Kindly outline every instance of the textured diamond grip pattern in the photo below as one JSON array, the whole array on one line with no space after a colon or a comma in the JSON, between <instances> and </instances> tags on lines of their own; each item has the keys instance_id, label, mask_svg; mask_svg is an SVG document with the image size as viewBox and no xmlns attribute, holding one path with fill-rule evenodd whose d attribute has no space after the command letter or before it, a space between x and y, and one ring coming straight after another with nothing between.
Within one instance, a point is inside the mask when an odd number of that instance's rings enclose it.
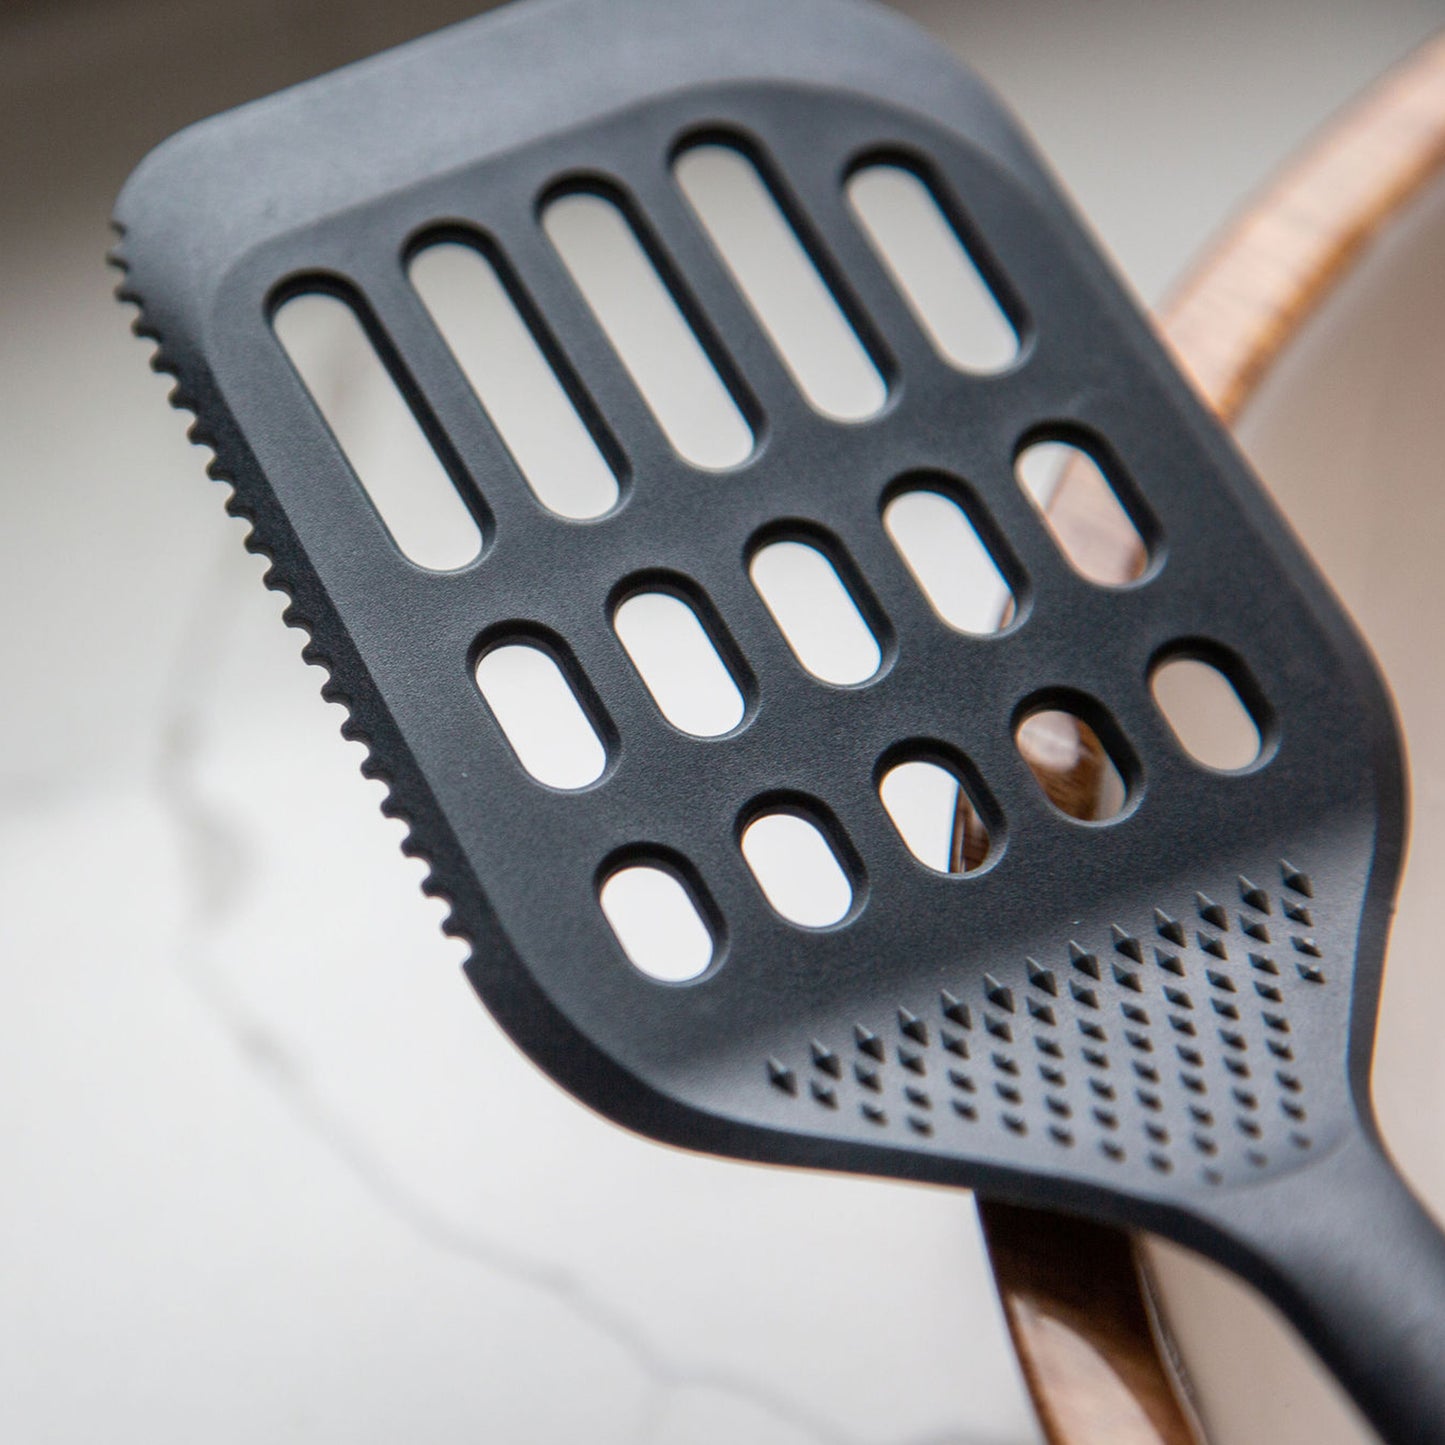
<instances>
[{"instance_id":1,"label":"textured diamond grip pattern","mask_svg":"<svg viewBox=\"0 0 1445 1445\"><path fill-rule=\"evenodd\" d=\"M1365 1084L1384 936L1403 836L1402 772L1389 704L1366 652L1226 440L1187 391L1009 123L975 83L894 18L841 0L537 0L183 132L142 165L118 205L125 294L206 443L310 640L430 874L474 952L468 971L490 1008L538 1063L593 1106L643 1133L726 1154L970 1185L1163 1230L1249 1273L1289 1310L1389 1434L1427 1440L1445 1401L1400 1385L1443 1355L1445 1251L1399 1200L1401 1267L1380 1289L1414 1296L1413 1324L1369 1351L1333 1322L1357 1310L1384 1332L1391 1314L1360 1278L1311 1262L1374 1168ZM480 560L452 574L424 574L399 556L278 346L267 319L280 298L319 285L349 297L485 535ZM620 505L587 524L550 515L535 501L405 275L413 248L438 235L470 239L500 260L545 353L620 476ZM683 202L668 166L677 145L700 134L741 144L759 166L887 381L890 401L875 419L843 427L808 408ZM582 184L621 203L759 441L742 468L705 475L677 459L546 240L537 215L547 197ZM939 360L848 212L843 187L850 168L885 157L924 175L1022 335L1019 361L997 377L967 377ZM746 693L744 723L723 738L693 739L664 723L610 627L610 606L632 586L671 580L698 605ZM573 795L540 788L517 764L470 676L478 651L504 637L544 646L562 667L609 754L601 780ZM1098 588L1071 570L1012 476L1017 450L1042 436L1078 440L1103 461L1153 560L1135 586ZM958 498L1007 577L1017 612L997 636L965 637L939 621L887 537L881 508L916 475ZM785 537L826 551L880 642L883 663L866 685L830 688L802 672L747 577L752 549ZM962 761L990 807L988 865L950 878L913 860L880 805L876 779L902 745ZM713 967L692 984L662 985L629 966L597 903L601 877L630 860L661 862L685 883L716 939ZM1191 764L1149 698L1151 664L1182 645L1231 660L1266 734L1260 763L1237 775ZM824 827L853 888L852 911L831 929L796 929L771 912L739 853L739 830L763 807L799 809ZM1020 716L1044 705L1069 708L1091 725L1125 776L1129 804L1106 826L1073 823L1047 804L1012 740ZM1321 1202L1312 1178L1345 1180Z\"/></svg>"},{"instance_id":2,"label":"textured diamond grip pattern","mask_svg":"<svg viewBox=\"0 0 1445 1445\"><path fill-rule=\"evenodd\" d=\"M1050 1151L1084 1150L1119 1165L1138 1159L1161 1177L1179 1170L1213 1187L1288 1168L1317 1142L1308 1107L1311 1078L1337 1064L1308 1058L1292 1020L1315 1012L1314 992L1328 985L1322 951L1311 935L1311 879L1286 862L1279 872L1287 882L1275 896L1241 876L1236 911L1199 892L1178 918L1159 908L1138 935L1114 923L1093 948L1073 938L1044 959L1025 957L1022 967L963 979L919 1012L901 1004L892 1018L855 1021L850 1036L813 1040L765 1063L764 1074L773 1088L819 1110L856 1113L880 1131L901 1130L964 1153L976 1145L979 1132L1001 1129L1019 1141L1033 1140L1043 1168L1050 1167Z\"/></svg>"}]
</instances>

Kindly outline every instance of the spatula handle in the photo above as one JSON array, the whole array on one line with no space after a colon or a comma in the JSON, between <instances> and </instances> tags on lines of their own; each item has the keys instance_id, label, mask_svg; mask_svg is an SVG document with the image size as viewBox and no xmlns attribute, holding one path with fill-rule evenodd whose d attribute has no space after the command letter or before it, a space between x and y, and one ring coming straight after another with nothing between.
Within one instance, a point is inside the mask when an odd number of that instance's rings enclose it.
<instances>
[{"instance_id":1,"label":"spatula handle","mask_svg":"<svg viewBox=\"0 0 1445 1445\"><path fill-rule=\"evenodd\" d=\"M1237 1200L1236 1238L1255 1256L1245 1271L1265 1288L1343 1385L1388 1445L1438 1445L1445 1440L1445 1234L1420 1204L1378 1145L1359 1134L1313 1167Z\"/></svg>"}]
</instances>

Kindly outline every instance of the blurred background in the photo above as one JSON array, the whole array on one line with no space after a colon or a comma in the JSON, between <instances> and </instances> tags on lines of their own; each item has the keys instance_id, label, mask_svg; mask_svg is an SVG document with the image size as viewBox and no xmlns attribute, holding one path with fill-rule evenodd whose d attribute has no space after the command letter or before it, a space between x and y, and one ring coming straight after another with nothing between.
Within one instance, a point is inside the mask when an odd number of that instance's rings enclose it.
<instances>
[{"instance_id":1,"label":"blurred background","mask_svg":"<svg viewBox=\"0 0 1445 1445\"><path fill-rule=\"evenodd\" d=\"M147 149L183 124L475 12L456 0L12 0L0 13L0 697L0 1431L14 1441L527 1441L887 1445L999 1445L1036 1439L966 1199L933 1191L716 1164L639 1142L580 1110L521 1059L478 1007L397 840L299 649L183 431L110 289L107 213L122 180ZM986 76L1026 123L1142 300L1154 303L1219 224L1323 118L1445 20L1445 4L1413 0L909 0L898 5Z\"/></svg>"}]
</instances>

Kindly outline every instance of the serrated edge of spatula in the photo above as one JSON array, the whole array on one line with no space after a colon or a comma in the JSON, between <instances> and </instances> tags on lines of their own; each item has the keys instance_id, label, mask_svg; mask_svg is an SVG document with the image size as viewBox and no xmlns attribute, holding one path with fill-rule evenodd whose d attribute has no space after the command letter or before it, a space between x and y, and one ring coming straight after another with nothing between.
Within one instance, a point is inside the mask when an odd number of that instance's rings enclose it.
<instances>
[{"instance_id":1,"label":"serrated edge of spatula","mask_svg":"<svg viewBox=\"0 0 1445 1445\"><path fill-rule=\"evenodd\" d=\"M225 413L218 405L214 416L203 398L206 383L170 348L134 282L123 224L111 222L117 238L107 254L107 263L121 274L113 292L117 301L134 308L130 328L133 335L154 344L149 360L151 370L174 380L167 399L173 408L190 416L186 439L210 453L204 468L207 477L229 488L223 505L227 514L246 524L243 547L266 561L262 584L288 599L281 620L306 635L301 661L323 669L320 693L323 701L340 705L345 715L338 730L343 738L363 746L360 775L383 785L380 813L403 824L400 852L423 863L422 893L443 902L447 911L440 924L443 933L466 943L468 966L479 950L478 927L464 919L463 886L449 875L467 872L459 846L446 838L446 827L437 808L417 805L417 793L426 794L425 779L404 780L392 760L406 758L406 748L381 736L388 715L379 695L361 707L358 694L371 685L360 658L341 658L348 647L338 614L320 586L305 579L306 566L290 567L288 552L302 559L300 544L286 539L289 527L274 499L249 475L260 470L238 454L246 450L241 439L224 437ZM376 721L368 725L362 712L371 711Z\"/></svg>"}]
</instances>

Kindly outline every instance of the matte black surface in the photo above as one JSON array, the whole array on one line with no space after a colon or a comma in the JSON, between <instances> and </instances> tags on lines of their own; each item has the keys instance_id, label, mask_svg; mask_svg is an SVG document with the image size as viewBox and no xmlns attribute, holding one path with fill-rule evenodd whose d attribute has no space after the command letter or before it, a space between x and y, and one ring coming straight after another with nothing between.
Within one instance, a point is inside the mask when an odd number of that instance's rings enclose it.
<instances>
[{"instance_id":1,"label":"matte black surface","mask_svg":"<svg viewBox=\"0 0 1445 1445\"><path fill-rule=\"evenodd\" d=\"M520 1045L579 1098L624 1125L684 1146L731 1155L949 1183L1155 1229L1224 1260L1280 1302L1391 1441L1445 1440L1445 1244L1379 1152L1366 1094L1376 999L1405 823L1402 765L1390 704L1365 649L1222 432L1188 391L1007 118L976 82L895 17L846 0L532 0L188 129L142 163L118 203L124 286L232 496L331 679L451 913L479 993ZM502 257L593 430L625 465L620 505L603 519L569 523L536 503L406 279L405 261L419 241L444 229ZM678 141L700 131L735 139L760 161L890 385L883 415L845 427L808 409L693 220L668 169ZM278 299L319 284L352 297L485 532L483 556L457 573L424 573L399 555L269 328ZM756 432L755 456L731 473L699 473L672 453L552 251L537 220L540 200L581 179L622 199ZM1023 335L1019 363L996 377L965 376L938 360L852 220L841 187L851 165L882 156L928 176ZM751 676L745 723L721 740L686 737L663 721L609 626L610 606L632 580L665 574L705 597ZM967 639L940 624L887 539L879 511L901 479L918 473L958 496L1007 559L1020 616L998 637ZM472 681L478 648L509 636L545 641L588 702L610 757L602 780L578 794L548 791L523 773ZM799 669L746 576L751 548L775 535L814 539L834 558L884 644L880 674L859 688L828 687ZM1146 577L1126 589L1095 588L1071 571L1011 475L1016 450L1040 434L1084 441L1103 457L1152 554ZM994 804L992 862L966 878L934 875L911 859L877 799L878 768L905 743L967 759ZM676 866L717 931L718 961L697 983L661 986L631 968L596 901L606 868L637 856ZM793 928L770 911L738 852L739 829L769 800L820 819L853 872L854 911L827 931ZM1266 725L1263 759L1240 775L1205 772L1183 755L1148 693L1150 663L1179 648L1226 664ZM1055 699L1079 708L1120 757L1131 797L1117 822L1080 826L1049 808L1013 745L1013 725L1027 708Z\"/></svg>"}]
</instances>

